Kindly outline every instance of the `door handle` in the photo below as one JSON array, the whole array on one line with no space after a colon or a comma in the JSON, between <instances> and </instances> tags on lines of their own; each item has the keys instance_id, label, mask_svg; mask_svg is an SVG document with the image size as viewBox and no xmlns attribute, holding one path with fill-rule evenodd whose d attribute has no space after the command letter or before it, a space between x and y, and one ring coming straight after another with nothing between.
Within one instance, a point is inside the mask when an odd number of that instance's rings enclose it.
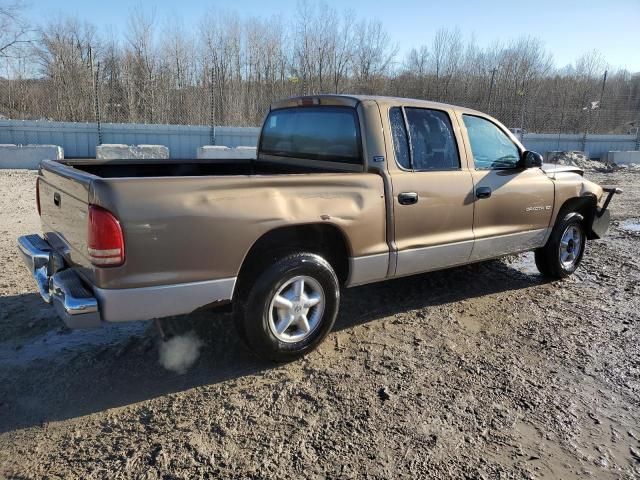
<instances>
[{"instance_id":1,"label":"door handle","mask_svg":"<svg viewBox=\"0 0 640 480\"><path fill-rule=\"evenodd\" d=\"M54 203L56 206L60 207L61 201L61 197L59 193L57 192L55 192L53 197Z\"/></svg>"},{"instance_id":2,"label":"door handle","mask_svg":"<svg viewBox=\"0 0 640 480\"><path fill-rule=\"evenodd\" d=\"M419 198L418 194L414 192L403 192L398 195L398 200L401 205L412 205L417 203Z\"/></svg>"},{"instance_id":3,"label":"door handle","mask_svg":"<svg viewBox=\"0 0 640 480\"><path fill-rule=\"evenodd\" d=\"M478 187L475 192L478 199L485 199L491 197L492 191L490 187Z\"/></svg>"}]
</instances>

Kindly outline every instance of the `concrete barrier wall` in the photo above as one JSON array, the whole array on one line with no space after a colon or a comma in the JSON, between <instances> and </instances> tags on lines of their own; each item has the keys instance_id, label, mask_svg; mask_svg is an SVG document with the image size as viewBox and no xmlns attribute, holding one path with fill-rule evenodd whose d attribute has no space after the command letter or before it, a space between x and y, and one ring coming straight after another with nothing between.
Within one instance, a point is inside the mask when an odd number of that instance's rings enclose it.
<instances>
[{"instance_id":1,"label":"concrete barrier wall","mask_svg":"<svg viewBox=\"0 0 640 480\"><path fill-rule=\"evenodd\" d=\"M543 154L549 151L583 151L583 135L579 134L547 134L531 133L525 134L521 141L526 148ZM590 158L602 158L610 151L616 150L629 151L636 150L636 135L590 135L587 136L587 141L584 149ZM520 135L516 135L519 139Z\"/></svg>"},{"instance_id":2,"label":"concrete barrier wall","mask_svg":"<svg viewBox=\"0 0 640 480\"><path fill-rule=\"evenodd\" d=\"M55 160L60 160L64 158L64 152L62 148L56 145L26 145L0 144L0 169L37 169L41 161L46 159Z\"/></svg>"},{"instance_id":3,"label":"concrete barrier wall","mask_svg":"<svg viewBox=\"0 0 640 480\"><path fill-rule=\"evenodd\" d=\"M200 159L256 159L256 147L243 147L243 146L231 148L224 146L204 146L199 148L198 149L197 158Z\"/></svg>"},{"instance_id":4,"label":"concrete barrier wall","mask_svg":"<svg viewBox=\"0 0 640 480\"><path fill-rule=\"evenodd\" d=\"M0 143L21 144L50 144L59 145L64 148L66 158L95 158L98 141L97 125L93 123L5 120L0 120ZM196 159L198 147L211 144L211 128L206 126L139 124L108 124L102 124L102 144L115 144L138 145L145 144L164 145L169 149L171 158L182 159ZM215 127L215 144L232 147L241 146L256 146L260 129L252 127Z\"/></svg>"},{"instance_id":5,"label":"concrete barrier wall","mask_svg":"<svg viewBox=\"0 0 640 480\"><path fill-rule=\"evenodd\" d=\"M166 159L170 158L170 153L168 147L161 145L135 145L113 144L103 144L96 147L96 159L106 160L113 159Z\"/></svg>"},{"instance_id":6,"label":"concrete barrier wall","mask_svg":"<svg viewBox=\"0 0 640 480\"><path fill-rule=\"evenodd\" d=\"M98 140L96 123L88 123L6 120L0 120L0 143L15 144L49 144L63 146L66 158L95 158ZM206 126L126 124L102 124L103 143L136 145L143 144L165 145L170 151L171 158L181 159L196 158L198 148L211 143L211 128ZM526 133L521 140L527 148L543 154L548 151L567 151L582 150L583 134L552 134ZM591 158L599 158L611 151L629 151L638 150L636 135L596 135L588 134L585 149ZM256 147L260 129L252 127L215 127L215 144L231 147L242 146Z\"/></svg>"},{"instance_id":7,"label":"concrete barrier wall","mask_svg":"<svg viewBox=\"0 0 640 480\"><path fill-rule=\"evenodd\" d=\"M610 164L624 165L627 164L640 164L640 151L609 151L603 160Z\"/></svg>"}]
</instances>

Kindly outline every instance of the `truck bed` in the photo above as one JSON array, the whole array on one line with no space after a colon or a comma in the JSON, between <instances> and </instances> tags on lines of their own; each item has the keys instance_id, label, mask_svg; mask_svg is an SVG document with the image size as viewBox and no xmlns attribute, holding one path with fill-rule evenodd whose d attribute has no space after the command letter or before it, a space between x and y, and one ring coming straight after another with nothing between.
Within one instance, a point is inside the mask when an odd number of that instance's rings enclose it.
<instances>
[{"instance_id":1,"label":"truck bed","mask_svg":"<svg viewBox=\"0 0 640 480\"><path fill-rule=\"evenodd\" d=\"M42 229L46 240L87 283L103 289L134 288L235 277L246 253L263 234L281 227L322 222L332 225L351 239L352 254L363 255L378 254L386 249L386 223L383 182L381 175L359 171L334 170L321 165L299 166L258 161L197 161L164 160L120 161L72 160L63 162L43 161L39 174L39 185ZM125 241L125 262L122 266L101 268L93 265L87 255L87 219L90 204L110 211L121 223Z\"/></svg>"},{"instance_id":2,"label":"truck bed","mask_svg":"<svg viewBox=\"0 0 640 480\"><path fill-rule=\"evenodd\" d=\"M74 168L101 178L160 177L205 176L258 175L293 174L327 172L327 173L344 171L344 168L332 167L329 162L322 162L322 165L303 165L291 163L283 163L282 160L275 162L251 159L234 159L198 160L197 159L181 160L172 159L110 160L103 161L91 159L79 159L60 162Z\"/></svg>"}]
</instances>

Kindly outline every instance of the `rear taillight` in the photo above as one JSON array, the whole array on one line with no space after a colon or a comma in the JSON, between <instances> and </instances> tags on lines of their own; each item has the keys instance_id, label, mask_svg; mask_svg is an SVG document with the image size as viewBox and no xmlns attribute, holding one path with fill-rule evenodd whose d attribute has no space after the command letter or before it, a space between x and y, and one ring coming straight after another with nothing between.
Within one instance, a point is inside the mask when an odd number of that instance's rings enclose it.
<instances>
[{"instance_id":1,"label":"rear taillight","mask_svg":"<svg viewBox=\"0 0 640 480\"><path fill-rule=\"evenodd\" d=\"M39 183L40 181L39 176L36 180L36 203L38 215L41 215L40 196L40 190Z\"/></svg>"},{"instance_id":2,"label":"rear taillight","mask_svg":"<svg viewBox=\"0 0 640 480\"><path fill-rule=\"evenodd\" d=\"M92 264L99 266L118 266L123 264L125 258L124 239L122 229L118 220L112 213L98 206L89 205L88 232L88 239L87 246L89 258Z\"/></svg>"}]
</instances>

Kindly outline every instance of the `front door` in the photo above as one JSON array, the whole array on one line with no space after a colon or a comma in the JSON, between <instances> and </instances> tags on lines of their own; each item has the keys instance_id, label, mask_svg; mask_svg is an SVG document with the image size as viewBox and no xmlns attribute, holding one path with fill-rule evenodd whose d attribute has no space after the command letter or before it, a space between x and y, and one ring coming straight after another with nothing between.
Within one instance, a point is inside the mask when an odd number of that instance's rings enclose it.
<instances>
[{"instance_id":1,"label":"front door","mask_svg":"<svg viewBox=\"0 0 640 480\"><path fill-rule=\"evenodd\" d=\"M466 131L467 148L473 159L473 165L470 165L473 183L475 209L473 226L475 242L470 259L474 261L532 249L543 245L548 235L548 229L553 209L554 195L553 183L540 168L523 169L520 163L521 151L502 128L489 119L479 116L463 114L461 119Z\"/></svg>"},{"instance_id":2,"label":"front door","mask_svg":"<svg viewBox=\"0 0 640 480\"><path fill-rule=\"evenodd\" d=\"M395 239L398 253L395 275L400 276L457 265L467 262L473 246L473 206L471 173L461 166L457 140L460 136L459 131L454 131L449 112L431 109L392 107L389 112L397 168L390 169L394 200Z\"/></svg>"}]
</instances>

